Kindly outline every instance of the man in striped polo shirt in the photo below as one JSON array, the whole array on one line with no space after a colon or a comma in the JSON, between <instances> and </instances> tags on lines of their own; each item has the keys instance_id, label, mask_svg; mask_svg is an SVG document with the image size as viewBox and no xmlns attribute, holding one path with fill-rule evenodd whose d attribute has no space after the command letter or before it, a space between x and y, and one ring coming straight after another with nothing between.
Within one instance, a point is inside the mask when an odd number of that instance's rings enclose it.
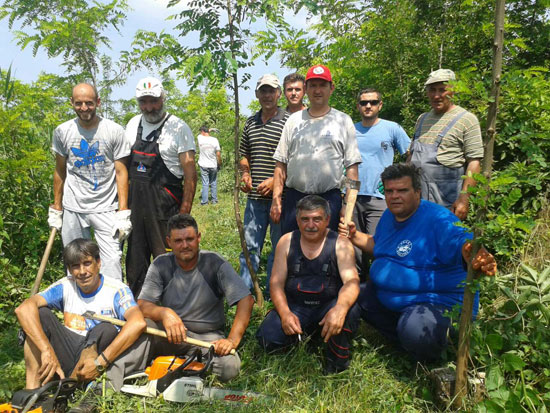
<instances>
[{"instance_id":1,"label":"man in striped polo shirt","mask_svg":"<svg viewBox=\"0 0 550 413\"><path fill-rule=\"evenodd\" d=\"M255 93L261 107L260 111L247 119L242 134L239 151L241 156L239 166L242 176L241 190L249 194L244 215L245 237L254 270L257 271L268 225L270 229L272 249L268 259L267 270L266 291L269 292L269 281L273 264L274 251L281 234L280 224L272 221L269 215L272 201L273 177L275 162L273 155L277 146L285 123L289 115L285 110L278 106L278 101L281 95L281 87L277 77L267 73L258 80ZM240 275L249 287L252 288L252 280L244 258L244 254L240 254Z\"/></svg>"},{"instance_id":2,"label":"man in striped polo shirt","mask_svg":"<svg viewBox=\"0 0 550 413\"><path fill-rule=\"evenodd\" d=\"M476 116L452 102L453 94L452 86L447 82L456 80L454 72L448 69L440 69L430 73L429 77L425 84L427 94L432 110L421 115L417 121L409 159L412 163L421 168L422 188L422 198L439 204L451 210L459 219L464 220L468 214L469 202L467 188L475 184L472 174L480 172L484 151L479 122ZM462 175L467 175L463 182Z\"/></svg>"}]
</instances>

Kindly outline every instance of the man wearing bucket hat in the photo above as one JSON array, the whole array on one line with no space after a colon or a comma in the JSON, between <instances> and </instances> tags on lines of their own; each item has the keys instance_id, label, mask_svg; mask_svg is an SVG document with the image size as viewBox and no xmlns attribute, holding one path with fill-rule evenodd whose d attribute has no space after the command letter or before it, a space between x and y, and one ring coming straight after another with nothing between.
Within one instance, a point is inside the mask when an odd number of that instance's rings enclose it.
<instances>
[{"instance_id":1,"label":"man wearing bucket hat","mask_svg":"<svg viewBox=\"0 0 550 413\"><path fill-rule=\"evenodd\" d=\"M310 108L292 114L286 122L279 144L273 157L277 161L274 176L273 201L271 208L271 217L276 222L281 221L283 234L298 229L296 221L296 203L307 195L318 194L329 202L331 219L329 228L337 230L342 202L340 188L344 168L349 179L358 181L358 165L362 159L358 149L354 124L350 116L329 106L329 99L334 90L331 73L327 66L315 65L308 70L306 77L306 90L310 103ZM282 198L284 185L289 189L285 193L284 204Z\"/></svg>"},{"instance_id":2,"label":"man wearing bucket hat","mask_svg":"<svg viewBox=\"0 0 550 413\"><path fill-rule=\"evenodd\" d=\"M277 105L281 94L281 89L278 77L271 74L265 74L258 80L255 93L261 108L257 113L247 119L242 134L239 150L241 157L239 165L242 176L241 191L248 193L248 197L244 216L245 236L254 269L259 269L260 257L268 227L269 227L272 250L268 258L267 267L266 292L269 292L269 283L276 245L281 235L280 224L272 221L269 216L272 199L273 177L275 162L273 155L280 139L283 127L289 116L288 112ZM252 280L242 252L240 258L240 275L248 286L252 289Z\"/></svg>"},{"instance_id":3,"label":"man wearing bucket hat","mask_svg":"<svg viewBox=\"0 0 550 413\"><path fill-rule=\"evenodd\" d=\"M453 94L452 85L448 83L457 80L454 72L448 69L440 69L430 73L429 77L425 83L426 91L432 110L421 115L417 121L409 159L412 163L421 168L422 188L422 198L439 204L449 209L461 220L466 218L469 206L467 188L476 184L471 174L480 172L484 150L479 122L476 116L463 108L453 103ZM462 175L467 175L463 181Z\"/></svg>"},{"instance_id":4,"label":"man wearing bucket hat","mask_svg":"<svg viewBox=\"0 0 550 413\"><path fill-rule=\"evenodd\" d=\"M136 96L141 113L130 120L126 128L126 138L131 147L130 159L128 169L130 180L129 202L132 210L131 218L133 230L128 242L128 250L126 262L128 284L135 296L139 295L151 258L166 253L166 225L169 218L178 213L190 213L196 188L195 147L194 138L191 130L187 124L176 116L167 113L164 108L165 94L161 81L155 78L147 77L139 81L136 88Z\"/></svg>"}]
</instances>

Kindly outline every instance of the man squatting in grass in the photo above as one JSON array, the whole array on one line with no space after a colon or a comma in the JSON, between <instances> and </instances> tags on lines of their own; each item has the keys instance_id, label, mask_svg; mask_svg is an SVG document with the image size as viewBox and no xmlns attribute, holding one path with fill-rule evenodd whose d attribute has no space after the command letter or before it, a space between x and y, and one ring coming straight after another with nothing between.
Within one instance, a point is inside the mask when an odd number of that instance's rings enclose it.
<instances>
[{"instance_id":1,"label":"man squatting in grass","mask_svg":"<svg viewBox=\"0 0 550 413\"><path fill-rule=\"evenodd\" d=\"M61 231L62 240L65 245L78 238L91 238L90 228L93 228L95 238L99 246L103 265L103 275L122 281L121 257L122 255L121 242L127 238L132 228L128 206L128 171L125 163L130 152L130 148L124 137L124 129L119 125L96 114L100 99L95 88L88 84L83 83L75 86L72 91L71 104L77 116L54 129L52 148L55 154L56 163L53 180L54 203L49 207L48 222L50 227Z\"/></svg>"},{"instance_id":2,"label":"man squatting in grass","mask_svg":"<svg viewBox=\"0 0 550 413\"><path fill-rule=\"evenodd\" d=\"M245 238L254 270L258 270L262 250L269 225L272 250L268 258L267 269L266 292L269 293L269 284L273 263L274 251L281 234L280 224L273 221L269 215L272 202L273 176L275 165L273 155L280 139L283 127L290 114L277 105L281 94L281 90L278 78L271 74L265 74L258 80L255 92L261 107L259 111L247 119L243 131L239 148L240 155L239 168L242 175L241 191L248 193L247 202L244 217ZM240 275L250 289L253 286L251 276L242 252L240 258Z\"/></svg>"},{"instance_id":3,"label":"man squatting in grass","mask_svg":"<svg viewBox=\"0 0 550 413\"><path fill-rule=\"evenodd\" d=\"M158 256L150 266L138 300L138 304L146 317L154 322L154 326L166 330L168 340L153 337L153 348L149 358L165 355L180 355L191 354L196 348L184 342L187 336L214 343L215 355L212 365L212 371L223 381L227 381L239 374L241 362L237 352L233 356L230 351L237 348L248 325L254 300L245 284L226 260L216 253L199 249L201 237L196 221L189 214L179 214L169 219L167 243L173 252ZM224 296L229 306L237 305L236 313L229 335L225 338L224 331L226 321L224 309ZM204 354L208 349L202 349Z\"/></svg>"},{"instance_id":4,"label":"man squatting in grass","mask_svg":"<svg viewBox=\"0 0 550 413\"><path fill-rule=\"evenodd\" d=\"M431 361L439 359L447 344L447 334L451 319L444 314L462 303L464 288L463 283L466 277L466 263L470 259L472 234L462 227L456 225L459 219L447 209L430 201L421 200L420 170L412 164L396 164L386 168L381 176L384 185L386 201L388 208L382 215L374 236L357 231L353 222L347 226L341 222L339 228L340 235L347 235L353 244L375 257L370 269L370 278L366 285L361 285L361 292L358 301L362 318L391 340L397 342L417 361ZM473 268L487 275L495 275L497 267L494 257L482 247L473 261ZM477 291L475 300L474 317L477 312L479 295Z\"/></svg>"},{"instance_id":5,"label":"man squatting in grass","mask_svg":"<svg viewBox=\"0 0 550 413\"><path fill-rule=\"evenodd\" d=\"M452 99L454 93L450 82L456 79L454 72L448 69L440 69L430 73L425 83L426 91L432 110L423 114L417 119L409 161L421 168L422 198L436 203L450 209L459 219L464 220L467 215L469 207L469 195L467 191L467 187L475 185L475 179L469 175L480 172L484 150L479 122L476 116L463 108L454 104ZM466 178L462 179L465 174Z\"/></svg>"},{"instance_id":6,"label":"man squatting in grass","mask_svg":"<svg viewBox=\"0 0 550 413\"><path fill-rule=\"evenodd\" d=\"M355 265L355 257L352 244L345 238L328 228L330 220L330 209L327 201L316 195L309 195L298 201L296 218L299 229L282 236L276 249L275 260L271 281L271 296L275 309L268 313L258 330L256 336L261 346L269 352L284 348L296 343L302 334L312 334L320 330L320 334L325 344L325 373L337 373L348 368L350 361L350 350L352 336L359 324L359 308L354 304L359 293L359 279Z\"/></svg>"},{"instance_id":7,"label":"man squatting in grass","mask_svg":"<svg viewBox=\"0 0 550 413\"><path fill-rule=\"evenodd\" d=\"M218 204L217 189L217 176L222 164L221 151L220 145L218 139L210 135L210 129L205 125L200 127L200 132L197 138L197 142L199 149L199 155L198 164L200 169L202 186L200 203L203 205L207 205L209 200L209 188L210 188L212 200L212 204Z\"/></svg>"},{"instance_id":8,"label":"man squatting in grass","mask_svg":"<svg viewBox=\"0 0 550 413\"><path fill-rule=\"evenodd\" d=\"M128 241L128 250L126 259L127 281L134 295L138 296L151 260L151 256L156 257L166 252L166 223L171 216L177 213L190 213L195 194L197 177L195 163L195 146L194 137L189 127L183 120L166 112L164 107L166 95L161 82L157 79L148 77L140 80L136 87L136 96L141 114L134 117L128 122L125 135L131 149L129 164L130 189L129 198L133 231Z\"/></svg>"},{"instance_id":9,"label":"man squatting in grass","mask_svg":"<svg viewBox=\"0 0 550 413\"><path fill-rule=\"evenodd\" d=\"M84 239L75 239L64 248L63 255L64 263L69 275L58 281L45 290L25 300L15 311L17 318L26 336L24 347L24 356L26 371L26 389L35 389L53 379L56 374L60 378L73 377L80 381L87 382L94 380L106 370L108 378L115 389L120 389L124 375L133 371L145 368L145 348L138 342L135 346L131 347L145 329L146 323L129 288L120 281L104 276L100 273L101 265L99 248L93 241ZM88 311L128 321L121 329L111 324L85 319L82 315ZM63 325L51 311L56 310L63 312Z\"/></svg>"},{"instance_id":10,"label":"man squatting in grass","mask_svg":"<svg viewBox=\"0 0 550 413\"><path fill-rule=\"evenodd\" d=\"M358 164L362 161L357 146L356 134L353 122L349 116L329 106L329 100L334 90L331 73L328 68L322 65L315 65L308 70L306 77L306 90L310 103L309 109L293 113L286 122L278 145L273 157L277 161L274 173L273 198L270 215L274 222L280 222L283 234L297 229L295 207L298 200L309 194L316 194L328 200L330 207L330 228L337 231L342 205L342 201L340 188L343 168L346 168L346 176L354 180L358 180ZM287 187L283 201L283 189Z\"/></svg>"}]
</instances>

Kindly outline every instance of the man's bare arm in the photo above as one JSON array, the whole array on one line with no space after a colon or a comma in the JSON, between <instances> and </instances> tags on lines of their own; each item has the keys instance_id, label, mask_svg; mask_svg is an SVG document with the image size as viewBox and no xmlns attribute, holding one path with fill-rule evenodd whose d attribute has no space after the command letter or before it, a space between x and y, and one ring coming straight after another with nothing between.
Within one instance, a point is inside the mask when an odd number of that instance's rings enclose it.
<instances>
[{"instance_id":1,"label":"man's bare arm","mask_svg":"<svg viewBox=\"0 0 550 413\"><path fill-rule=\"evenodd\" d=\"M319 323L322 327L321 335L326 343L332 336L340 334L345 322L345 319L349 310L355 302L359 294L359 278L355 264L355 255L352 243L346 237L339 236L336 245L336 254L338 262L338 268L343 284L339 292L337 301L333 308L329 310L323 319Z\"/></svg>"},{"instance_id":2,"label":"man's bare arm","mask_svg":"<svg viewBox=\"0 0 550 413\"><path fill-rule=\"evenodd\" d=\"M159 306L150 301L142 299L138 299L138 304L143 316L157 322L161 321L166 332L168 341L177 344L183 343L186 339L186 329L184 323L174 310L168 307Z\"/></svg>"},{"instance_id":3,"label":"man's bare arm","mask_svg":"<svg viewBox=\"0 0 550 413\"><path fill-rule=\"evenodd\" d=\"M243 156L239 161L239 170L241 174L241 185L240 189L246 193L250 192L252 189L252 179L250 173L250 162L248 158Z\"/></svg>"},{"instance_id":4,"label":"man's bare arm","mask_svg":"<svg viewBox=\"0 0 550 413\"><path fill-rule=\"evenodd\" d=\"M56 153L56 164L53 177L54 202L52 206L53 208L58 210L62 210L62 202L63 196L64 184L66 177L66 168L67 158L60 155Z\"/></svg>"},{"instance_id":5,"label":"man's bare arm","mask_svg":"<svg viewBox=\"0 0 550 413\"><path fill-rule=\"evenodd\" d=\"M270 216L274 223L278 223L280 222L282 210L282 196L284 184L286 180L287 174L287 165L276 160L276 164L273 177L272 204L270 212Z\"/></svg>"},{"instance_id":6,"label":"man's bare arm","mask_svg":"<svg viewBox=\"0 0 550 413\"><path fill-rule=\"evenodd\" d=\"M475 186L476 182L473 175L481 172L481 163L479 159L474 159L468 161L464 179L461 192L456 200L451 207L451 212L453 212L459 219L464 220L467 216L469 208L469 194L467 191L469 186Z\"/></svg>"},{"instance_id":7,"label":"man's bare arm","mask_svg":"<svg viewBox=\"0 0 550 413\"><path fill-rule=\"evenodd\" d=\"M351 241L353 245L359 248L363 251L368 253L369 255L373 256L374 244L374 238L372 235L363 233L357 230L354 222L350 222L347 226L343 221L343 218L341 218L338 229L338 233L343 236L346 237Z\"/></svg>"},{"instance_id":8,"label":"man's bare arm","mask_svg":"<svg viewBox=\"0 0 550 413\"><path fill-rule=\"evenodd\" d=\"M191 211L193 200L195 196L197 177L196 169L194 160L195 152L193 151L188 151L179 154L179 160L183 170L184 181L183 198L179 213L190 213Z\"/></svg>"},{"instance_id":9,"label":"man's bare arm","mask_svg":"<svg viewBox=\"0 0 550 413\"><path fill-rule=\"evenodd\" d=\"M129 185L128 178L127 162L130 157L126 157L118 160L115 160L114 164L117 189L118 199L118 209L119 211L128 209L128 189Z\"/></svg>"},{"instance_id":10,"label":"man's bare arm","mask_svg":"<svg viewBox=\"0 0 550 413\"><path fill-rule=\"evenodd\" d=\"M215 351L218 355L223 356L229 354L232 349L236 349L240 343L249 323L253 305L254 305L254 300L252 296L248 295L240 300L237 304L236 314L229 334L227 338L214 341Z\"/></svg>"}]
</instances>

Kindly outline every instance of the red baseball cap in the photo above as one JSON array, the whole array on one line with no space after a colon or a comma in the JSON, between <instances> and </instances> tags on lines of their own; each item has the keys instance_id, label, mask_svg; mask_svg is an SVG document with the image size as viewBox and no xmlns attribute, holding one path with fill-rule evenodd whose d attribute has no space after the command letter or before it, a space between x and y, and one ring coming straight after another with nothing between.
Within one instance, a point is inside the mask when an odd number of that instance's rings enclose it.
<instances>
[{"instance_id":1,"label":"red baseball cap","mask_svg":"<svg viewBox=\"0 0 550 413\"><path fill-rule=\"evenodd\" d=\"M332 77L330 71L327 66L321 65L313 65L308 71L306 75L306 81L310 80L311 79L322 79L329 82L332 82Z\"/></svg>"}]
</instances>

